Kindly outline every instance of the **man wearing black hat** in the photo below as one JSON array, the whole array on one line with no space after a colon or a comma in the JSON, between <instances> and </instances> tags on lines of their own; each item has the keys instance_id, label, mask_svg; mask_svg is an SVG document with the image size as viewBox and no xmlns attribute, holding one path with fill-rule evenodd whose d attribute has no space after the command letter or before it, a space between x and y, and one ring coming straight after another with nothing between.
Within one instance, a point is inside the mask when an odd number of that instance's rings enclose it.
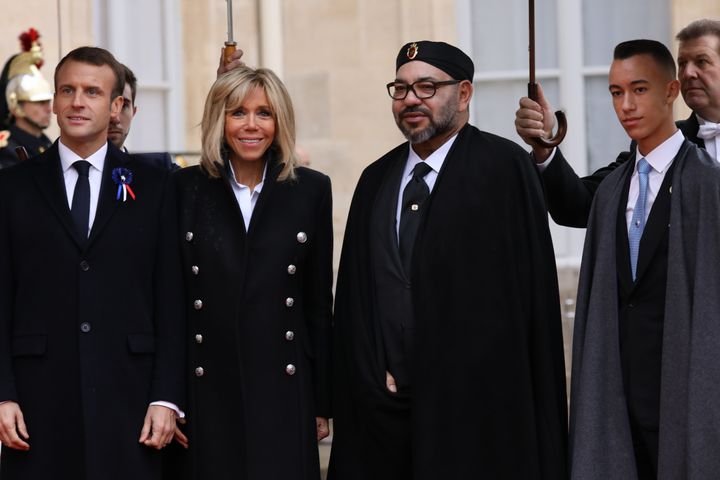
<instances>
[{"instance_id":1,"label":"man wearing black hat","mask_svg":"<svg viewBox=\"0 0 720 480\"><path fill-rule=\"evenodd\" d=\"M374 479L435 480L441 478L561 479L566 477L566 413L565 378L555 262L539 180L527 153L512 142L468 125L474 67L471 59L457 48L442 42L423 41L406 44L398 54L396 79L387 85L396 123L408 140L366 168L356 189L349 214L339 271L335 312L335 369L334 436L329 475L331 480Z\"/></svg>"}]
</instances>

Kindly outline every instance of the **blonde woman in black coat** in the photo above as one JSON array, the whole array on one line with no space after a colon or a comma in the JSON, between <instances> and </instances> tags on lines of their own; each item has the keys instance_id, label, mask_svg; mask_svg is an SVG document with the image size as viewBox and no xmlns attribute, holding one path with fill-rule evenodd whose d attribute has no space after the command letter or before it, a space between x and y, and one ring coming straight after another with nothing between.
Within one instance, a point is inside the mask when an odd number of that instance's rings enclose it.
<instances>
[{"instance_id":1,"label":"blonde woman in black coat","mask_svg":"<svg viewBox=\"0 0 720 480\"><path fill-rule=\"evenodd\" d=\"M170 459L169 478L318 480L320 476L317 441L328 435L329 398L329 336L332 302L332 236L331 189L329 177L296 164L294 110L284 85L271 70L242 67L221 75L211 88L206 101L202 123L202 164L176 172L188 317L189 392L187 422L183 429L189 443L187 451L176 447Z\"/></svg>"}]
</instances>

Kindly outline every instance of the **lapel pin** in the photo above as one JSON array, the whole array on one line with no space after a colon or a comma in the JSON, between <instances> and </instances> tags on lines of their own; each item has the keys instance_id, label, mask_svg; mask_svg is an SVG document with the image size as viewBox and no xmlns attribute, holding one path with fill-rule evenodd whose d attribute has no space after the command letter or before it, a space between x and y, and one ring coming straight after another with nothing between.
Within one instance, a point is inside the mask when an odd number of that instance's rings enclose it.
<instances>
[{"instance_id":1,"label":"lapel pin","mask_svg":"<svg viewBox=\"0 0 720 480\"><path fill-rule=\"evenodd\" d=\"M125 202L129 193L131 199L136 200L136 196L130 186L133 177L131 171L122 167L115 167L112 172L112 179L118 186L116 197L116 200L120 200L122 196L122 201Z\"/></svg>"}]
</instances>

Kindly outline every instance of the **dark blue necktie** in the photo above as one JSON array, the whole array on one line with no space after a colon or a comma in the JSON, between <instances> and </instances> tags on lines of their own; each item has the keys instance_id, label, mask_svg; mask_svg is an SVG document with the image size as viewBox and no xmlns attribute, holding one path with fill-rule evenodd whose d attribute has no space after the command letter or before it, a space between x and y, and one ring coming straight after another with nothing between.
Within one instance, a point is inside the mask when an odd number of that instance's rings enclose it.
<instances>
[{"instance_id":1,"label":"dark blue necktie","mask_svg":"<svg viewBox=\"0 0 720 480\"><path fill-rule=\"evenodd\" d=\"M423 177L429 173L432 169L429 165L422 161L414 166L412 178L403 191L399 231L399 251L404 270L408 275L410 272L410 267L414 242L425 202L429 195L429 188Z\"/></svg>"},{"instance_id":2,"label":"dark blue necktie","mask_svg":"<svg viewBox=\"0 0 720 480\"><path fill-rule=\"evenodd\" d=\"M638 162L637 166L639 185L639 195L635 205L628 235L633 282L636 280L637 263L640 243L645 224L648 183L648 175L652 168L645 158L641 158Z\"/></svg>"},{"instance_id":3,"label":"dark blue necktie","mask_svg":"<svg viewBox=\"0 0 720 480\"><path fill-rule=\"evenodd\" d=\"M71 209L71 213L78 232L83 239L88 238L89 222L90 200L89 169L91 164L84 160L73 162L73 166L79 174L75 186Z\"/></svg>"}]
</instances>

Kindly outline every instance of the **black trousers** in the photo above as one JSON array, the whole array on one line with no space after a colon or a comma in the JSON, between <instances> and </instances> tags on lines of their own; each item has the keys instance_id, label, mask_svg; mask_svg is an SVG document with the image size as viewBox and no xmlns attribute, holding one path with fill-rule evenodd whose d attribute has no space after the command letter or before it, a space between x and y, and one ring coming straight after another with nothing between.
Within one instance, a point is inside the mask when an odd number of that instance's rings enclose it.
<instances>
[{"instance_id":1,"label":"black trousers","mask_svg":"<svg viewBox=\"0 0 720 480\"><path fill-rule=\"evenodd\" d=\"M658 456L658 428L649 428L639 425L632 414L630 414L630 424L634 451L638 475L638 480L657 480Z\"/></svg>"}]
</instances>

